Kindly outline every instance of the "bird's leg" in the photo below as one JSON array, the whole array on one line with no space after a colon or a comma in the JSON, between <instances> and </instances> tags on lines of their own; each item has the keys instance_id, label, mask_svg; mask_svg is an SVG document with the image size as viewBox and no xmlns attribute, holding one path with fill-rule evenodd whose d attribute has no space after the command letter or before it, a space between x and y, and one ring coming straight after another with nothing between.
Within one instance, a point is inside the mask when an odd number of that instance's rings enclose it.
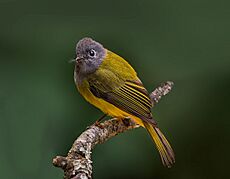
<instances>
[{"instance_id":1,"label":"bird's leg","mask_svg":"<svg viewBox=\"0 0 230 179\"><path fill-rule=\"evenodd\" d=\"M122 123L123 121L124 125L128 127L130 124L130 122L131 118L129 117L125 117L124 119L123 117Z\"/></svg>"},{"instance_id":2,"label":"bird's leg","mask_svg":"<svg viewBox=\"0 0 230 179\"><path fill-rule=\"evenodd\" d=\"M139 124L134 121L131 117L124 117L122 120L123 123L126 127L133 126L135 123L138 128Z\"/></svg>"},{"instance_id":3,"label":"bird's leg","mask_svg":"<svg viewBox=\"0 0 230 179\"><path fill-rule=\"evenodd\" d=\"M100 127L100 123L107 115L108 114L103 114L103 116L102 116L93 123L92 126L96 126Z\"/></svg>"}]
</instances>

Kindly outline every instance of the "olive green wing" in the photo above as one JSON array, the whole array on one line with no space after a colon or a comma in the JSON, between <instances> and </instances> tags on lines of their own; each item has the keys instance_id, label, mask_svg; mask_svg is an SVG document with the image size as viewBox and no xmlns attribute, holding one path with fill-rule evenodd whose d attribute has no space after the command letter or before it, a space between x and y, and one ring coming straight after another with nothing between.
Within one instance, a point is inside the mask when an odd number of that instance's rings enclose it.
<instances>
[{"instance_id":1,"label":"olive green wing","mask_svg":"<svg viewBox=\"0 0 230 179\"><path fill-rule=\"evenodd\" d=\"M103 76L88 79L90 90L92 94L99 98L101 98L106 101L112 104L122 110L128 113L138 117L144 121L150 123L156 126L156 122L153 120L151 112L152 104L147 91L139 79L135 80L118 81L120 80L116 75L110 74L105 75L107 76L101 77ZM113 75L111 76L108 79L108 75Z\"/></svg>"}]
</instances>

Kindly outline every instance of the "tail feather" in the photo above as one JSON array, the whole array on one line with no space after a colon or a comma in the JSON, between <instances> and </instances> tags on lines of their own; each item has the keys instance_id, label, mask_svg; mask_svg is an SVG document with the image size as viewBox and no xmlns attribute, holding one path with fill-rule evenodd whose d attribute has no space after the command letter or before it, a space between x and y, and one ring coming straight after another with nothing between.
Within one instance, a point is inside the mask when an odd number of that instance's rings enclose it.
<instances>
[{"instance_id":1,"label":"tail feather","mask_svg":"<svg viewBox=\"0 0 230 179\"><path fill-rule=\"evenodd\" d=\"M173 150L170 145L169 143L163 134L158 127L156 127L148 123L144 122L144 125L145 127L148 131L152 138L155 143L160 155L162 162L164 166L171 167L175 162L175 156Z\"/></svg>"}]
</instances>

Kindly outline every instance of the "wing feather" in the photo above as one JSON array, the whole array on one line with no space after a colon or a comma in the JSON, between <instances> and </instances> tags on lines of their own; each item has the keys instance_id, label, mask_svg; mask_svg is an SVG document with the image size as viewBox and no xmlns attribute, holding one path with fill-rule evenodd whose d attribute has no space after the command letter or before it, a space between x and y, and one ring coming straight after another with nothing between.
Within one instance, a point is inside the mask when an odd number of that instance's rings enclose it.
<instances>
[{"instance_id":1,"label":"wing feather","mask_svg":"<svg viewBox=\"0 0 230 179\"><path fill-rule=\"evenodd\" d=\"M156 125L156 123L152 118L151 110L152 106L152 103L149 97L149 95L147 91L143 86L143 85L140 80L132 81L127 81L122 85L113 90L103 90L105 89L104 87L102 91L100 86L104 86L104 84L100 84L100 82L90 81L89 79L90 90L96 97L101 98L128 113L138 117L143 120L152 124Z\"/></svg>"}]
</instances>

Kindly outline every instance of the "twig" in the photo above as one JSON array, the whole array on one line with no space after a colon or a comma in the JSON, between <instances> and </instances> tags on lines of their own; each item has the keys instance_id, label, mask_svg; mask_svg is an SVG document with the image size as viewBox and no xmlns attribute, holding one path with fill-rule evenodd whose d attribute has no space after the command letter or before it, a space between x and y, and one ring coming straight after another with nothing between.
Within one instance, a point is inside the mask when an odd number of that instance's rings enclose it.
<instances>
[{"instance_id":1,"label":"twig","mask_svg":"<svg viewBox=\"0 0 230 179\"><path fill-rule=\"evenodd\" d=\"M98 144L103 143L114 136L125 131L139 127L139 125L135 124L131 119L127 118L123 120L118 120L115 118L113 118L97 125L93 125L88 128L76 139L68 153L67 157L60 156L56 156L53 160L53 165L60 168L64 169L64 179L92 179L92 169L91 152L94 147ZM151 93L150 97L154 105L158 103L162 96L166 95L167 93L171 91L173 84L174 83L169 81L162 84Z\"/></svg>"}]
</instances>

